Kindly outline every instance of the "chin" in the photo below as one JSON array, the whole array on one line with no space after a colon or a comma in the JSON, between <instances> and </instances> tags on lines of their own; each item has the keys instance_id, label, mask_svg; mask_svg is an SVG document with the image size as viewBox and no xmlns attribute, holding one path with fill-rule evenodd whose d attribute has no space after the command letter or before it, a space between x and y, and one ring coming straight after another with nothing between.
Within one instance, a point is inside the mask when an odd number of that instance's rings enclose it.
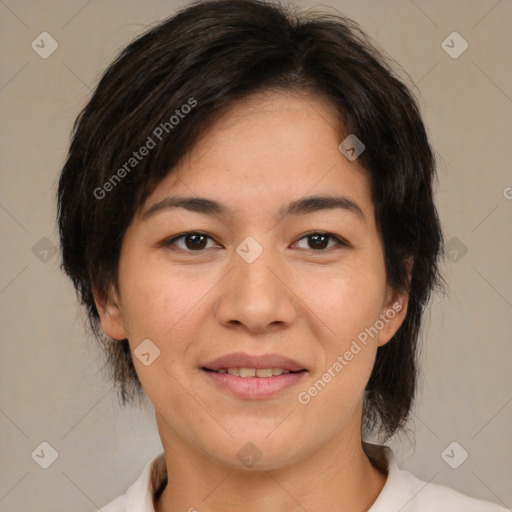
<instances>
[{"instance_id":1,"label":"chin","mask_svg":"<svg viewBox=\"0 0 512 512\"><path fill-rule=\"evenodd\" d=\"M234 470L244 470L254 472L276 470L285 467L299 459L301 455L298 450L301 445L296 442L297 437L288 432L282 431L279 436L276 431L269 436L270 429L258 430L240 430L245 434L225 440L216 445L216 450L205 450L220 463Z\"/></svg>"}]
</instances>

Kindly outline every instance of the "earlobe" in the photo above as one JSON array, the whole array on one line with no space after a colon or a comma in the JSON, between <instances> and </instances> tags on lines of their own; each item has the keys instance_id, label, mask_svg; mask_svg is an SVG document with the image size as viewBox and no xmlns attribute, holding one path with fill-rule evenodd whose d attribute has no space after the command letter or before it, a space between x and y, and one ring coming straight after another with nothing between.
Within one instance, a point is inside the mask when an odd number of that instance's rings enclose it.
<instances>
[{"instance_id":1,"label":"earlobe","mask_svg":"<svg viewBox=\"0 0 512 512\"><path fill-rule=\"evenodd\" d=\"M128 334L124 326L121 309L119 305L119 301L113 291L109 291L108 297L102 296L93 286L93 294L96 306L100 319L101 326L106 335L113 339L120 340L128 338Z\"/></svg>"},{"instance_id":2,"label":"earlobe","mask_svg":"<svg viewBox=\"0 0 512 512\"><path fill-rule=\"evenodd\" d=\"M408 309L409 291L400 292L396 292L388 286L385 304L380 316L380 318L384 323L384 327L380 330L378 338L378 346L382 346L389 342L398 330L405 319ZM407 257L405 261L408 282L407 286L410 290L412 276L413 262L413 257Z\"/></svg>"}]
</instances>

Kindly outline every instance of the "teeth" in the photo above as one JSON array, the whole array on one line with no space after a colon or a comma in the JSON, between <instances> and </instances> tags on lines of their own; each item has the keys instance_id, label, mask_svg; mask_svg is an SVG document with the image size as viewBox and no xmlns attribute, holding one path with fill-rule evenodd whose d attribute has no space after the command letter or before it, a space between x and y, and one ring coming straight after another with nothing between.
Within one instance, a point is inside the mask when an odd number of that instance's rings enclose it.
<instances>
[{"instance_id":1,"label":"teeth","mask_svg":"<svg viewBox=\"0 0 512 512\"><path fill-rule=\"evenodd\" d=\"M278 368L262 368L258 369L252 368L230 368L226 369L221 369L217 370L217 373L228 374L245 378L246 377L255 377L266 378L290 373L290 370L285 370Z\"/></svg>"},{"instance_id":2,"label":"teeth","mask_svg":"<svg viewBox=\"0 0 512 512\"><path fill-rule=\"evenodd\" d=\"M271 377L273 376L273 372L271 368L266 368L268 369L257 369L255 372L256 376L265 378L267 377Z\"/></svg>"}]
</instances>

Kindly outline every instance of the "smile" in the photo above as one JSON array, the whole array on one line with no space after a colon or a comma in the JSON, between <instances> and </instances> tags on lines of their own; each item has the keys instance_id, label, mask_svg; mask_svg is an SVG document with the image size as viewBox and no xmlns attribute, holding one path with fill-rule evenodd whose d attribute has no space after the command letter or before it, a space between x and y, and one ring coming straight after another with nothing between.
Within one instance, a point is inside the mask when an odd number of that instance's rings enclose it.
<instances>
[{"instance_id":1,"label":"smile","mask_svg":"<svg viewBox=\"0 0 512 512\"><path fill-rule=\"evenodd\" d=\"M217 370L216 369L216 373L223 374L227 374L237 376L244 378L252 377L265 378L287 374L291 372L285 369L277 368L222 368Z\"/></svg>"},{"instance_id":2,"label":"smile","mask_svg":"<svg viewBox=\"0 0 512 512\"><path fill-rule=\"evenodd\" d=\"M305 370L295 371L283 370L276 368L237 368L221 369L218 371L209 370L205 368L201 368L202 373L210 382L214 384L217 390L243 400L263 400L276 397L281 393L290 388L298 384L308 372ZM264 376L258 376L256 372L264 373ZM272 376L268 375L272 370Z\"/></svg>"}]
</instances>

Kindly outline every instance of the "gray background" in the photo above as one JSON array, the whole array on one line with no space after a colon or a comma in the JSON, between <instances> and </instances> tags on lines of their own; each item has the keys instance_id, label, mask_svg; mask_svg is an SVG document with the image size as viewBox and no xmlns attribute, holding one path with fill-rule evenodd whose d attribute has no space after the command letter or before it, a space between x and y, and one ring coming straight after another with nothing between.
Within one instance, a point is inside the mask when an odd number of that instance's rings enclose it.
<instances>
[{"instance_id":1,"label":"gray background","mask_svg":"<svg viewBox=\"0 0 512 512\"><path fill-rule=\"evenodd\" d=\"M0 470L0 511L91 511L125 491L151 457L161 450L150 404L143 408L121 408L109 382L101 374L102 359L93 339L85 334L83 314L78 311L72 287L58 269L58 256L52 253L58 239L54 222L56 181L66 153L72 123L105 69L119 49L155 22L172 14L181 3L151 0L129 1L4 1L0 2L2 51L0 101L2 116L0 215L2 246L0 257L0 313L1 347L0 436L2 447ZM512 114L511 37L512 3L508 0L469 1L347 0L327 3L359 22L372 38L408 72L400 75L414 83L440 166L437 201L451 256L446 271L451 292L445 297L434 296L425 326L422 356L424 370L410 432L392 442L402 466L424 480L445 484L468 494L512 506L510 479L512 453L511 323L512 293L511 278L512 144ZM452 469L440 455L455 440L470 456L458 469ZM440 44L455 30L470 44L467 50L454 60ZM58 42L58 49L44 60L30 46L44 30ZM58 452L58 459L44 470L30 456L44 440ZM456 446L451 459L457 461L463 452ZM448 44L460 50L460 42L448 40ZM313 2L296 2L302 6L315 6Z\"/></svg>"}]
</instances>

